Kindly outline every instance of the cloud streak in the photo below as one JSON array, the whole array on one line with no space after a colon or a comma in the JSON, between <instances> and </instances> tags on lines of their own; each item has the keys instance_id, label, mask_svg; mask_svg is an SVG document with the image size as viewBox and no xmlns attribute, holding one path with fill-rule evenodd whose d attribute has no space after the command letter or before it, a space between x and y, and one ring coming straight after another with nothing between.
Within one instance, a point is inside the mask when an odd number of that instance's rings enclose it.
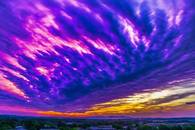
<instances>
[{"instance_id":1,"label":"cloud streak","mask_svg":"<svg viewBox=\"0 0 195 130\"><path fill-rule=\"evenodd\" d=\"M73 0L43 0L27 1L18 0L14 1L0 1L0 13L1 17L0 28L0 98L1 102L0 107L2 112L5 107L16 106L14 114L23 114L19 110L20 107L39 115L73 116L116 115L145 116L149 113L158 114L158 110L169 114L179 107L184 117L188 110L193 111L194 81L195 67L194 58L195 40L193 36L194 32L194 15L193 1L186 2L182 0L175 1L149 0L118 1L114 0L95 0L91 1L81 0L77 1ZM13 113L10 109L7 114ZM144 106L144 110L140 111Z\"/></svg>"}]
</instances>

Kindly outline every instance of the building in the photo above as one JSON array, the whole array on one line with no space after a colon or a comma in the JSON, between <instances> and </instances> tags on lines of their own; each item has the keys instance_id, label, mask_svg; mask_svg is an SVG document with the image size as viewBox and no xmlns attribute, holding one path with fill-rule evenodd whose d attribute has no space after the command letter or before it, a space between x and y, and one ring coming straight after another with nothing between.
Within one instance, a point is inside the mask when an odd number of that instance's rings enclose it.
<instances>
[{"instance_id":1,"label":"building","mask_svg":"<svg viewBox=\"0 0 195 130\"><path fill-rule=\"evenodd\" d=\"M42 128L39 130L58 130L60 129L52 128Z\"/></svg>"},{"instance_id":2,"label":"building","mask_svg":"<svg viewBox=\"0 0 195 130\"><path fill-rule=\"evenodd\" d=\"M48 128L42 128L39 130L59 130L59 129L51 127L46 127Z\"/></svg>"},{"instance_id":3,"label":"building","mask_svg":"<svg viewBox=\"0 0 195 130\"><path fill-rule=\"evenodd\" d=\"M108 126L95 126L89 127L89 129L87 130L116 130L110 125L106 125Z\"/></svg>"},{"instance_id":4,"label":"building","mask_svg":"<svg viewBox=\"0 0 195 130\"><path fill-rule=\"evenodd\" d=\"M27 130L22 126L16 126L15 130Z\"/></svg>"}]
</instances>

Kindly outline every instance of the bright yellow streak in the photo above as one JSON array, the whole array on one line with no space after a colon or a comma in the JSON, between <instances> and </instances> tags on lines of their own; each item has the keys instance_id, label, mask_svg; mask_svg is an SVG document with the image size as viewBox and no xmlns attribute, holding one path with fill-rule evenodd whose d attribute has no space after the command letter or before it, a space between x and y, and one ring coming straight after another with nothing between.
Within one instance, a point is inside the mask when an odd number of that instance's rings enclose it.
<instances>
[{"instance_id":1,"label":"bright yellow streak","mask_svg":"<svg viewBox=\"0 0 195 130\"><path fill-rule=\"evenodd\" d=\"M89 113L95 113L99 115L118 115L122 114L127 115L131 115L151 113L160 112L158 111L164 112L168 111L175 110L182 107L182 109L189 107L185 104L188 102L194 102L195 100L195 94L191 92L195 92L195 88L194 84L195 82L187 82L189 83L184 83L180 84L177 86L173 86L171 85L163 89L158 89L148 90L144 92L140 93L136 93L131 96L129 96L125 98L117 99L107 102L98 104L91 108L88 112Z\"/></svg>"},{"instance_id":2,"label":"bright yellow streak","mask_svg":"<svg viewBox=\"0 0 195 130\"><path fill-rule=\"evenodd\" d=\"M179 81L169 84L168 86L157 89L148 89L143 91L139 93L134 93L134 94L124 98L112 100L108 102L97 104L93 106L86 111L82 112L77 112L67 113L51 111L39 111L38 114L52 116L77 117L96 116L117 115L141 116L153 116L151 117L159 116L163 116L166 114L171 114L175 113L176 117L179 112L191 112L195 110L195 104L193 104L194 101L195 103L195 81L191 80L193 81ZM191 102L192 102L192 104L187 104Z\"/></svg>"}]
</instances>

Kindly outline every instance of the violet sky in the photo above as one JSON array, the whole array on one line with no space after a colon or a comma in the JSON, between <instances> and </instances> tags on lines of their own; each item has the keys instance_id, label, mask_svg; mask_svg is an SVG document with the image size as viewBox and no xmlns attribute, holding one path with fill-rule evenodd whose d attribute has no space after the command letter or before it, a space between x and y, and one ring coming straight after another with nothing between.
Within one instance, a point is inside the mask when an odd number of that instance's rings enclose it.
<instances>
[{"instance_id":1,"label":"violet sky","mask_svg":"<svg viewBox=\"0 0 195 130\"><path fill-rule=\"evenodd\" d=\"M195 116L195 0L0 0L0 114L26 115L35 116L87 117L98 116L120 116L143 117L190 117Z\"/></svg>"}]
</instances>

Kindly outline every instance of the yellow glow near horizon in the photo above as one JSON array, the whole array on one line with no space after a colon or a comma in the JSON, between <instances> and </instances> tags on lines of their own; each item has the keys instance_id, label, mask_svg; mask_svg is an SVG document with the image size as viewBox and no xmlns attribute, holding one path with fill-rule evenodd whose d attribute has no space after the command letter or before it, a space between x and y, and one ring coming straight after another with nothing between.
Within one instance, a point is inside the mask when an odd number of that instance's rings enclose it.
<instances>
[{"instance_id":1,"label":"yellow glow near horizon","mask_svg":"<svg viewBox=\"0 0 195 130\"><path fill-rule=\"evenodd\" d=\"M124 98L118 99L113 100L108 102L97 104L91 108L88 112L89 113L95 113L99 115L104 115L121 114L125 114L132 115L130 114L148 113L152 112L151 113L159 111L167 111L175 109L182 106L186 106L187 109L186 103L195 101L195 93L194 95L195 89L194 82L189 82L187 83L183 83L179 85L175 86L171 85L163 89L164 88L159 89L147 90L143 92L139 93L136 93L130 96Z\"/></svg>"},{"instance_id":2,"label":"yellow glow near horizon","mask_svg":"<svg viewBox=\"0 0 195 130\"><path fill-rule=\"evenodd\" d=\"M195 102L195 81L184 81L180 82L174 82L174 84L170 84L162 88L162 87L158 89L148 89L138 93L133 93L135 94L125 97L126 98L115 99L108 102L97 104L93 106L86 111L82 112L76 112L68 113L49 111L39 111L38 113L42 115L55 116L62 116L66 117L70 116L75 117L98 116L117 115L141 116L161 116L165 115L163 113L167 114L171 114L178 113L176 114L177 116L179 111L189 112L195 109L195 104L192 102Z\"/></svg>"}]
</instances>

